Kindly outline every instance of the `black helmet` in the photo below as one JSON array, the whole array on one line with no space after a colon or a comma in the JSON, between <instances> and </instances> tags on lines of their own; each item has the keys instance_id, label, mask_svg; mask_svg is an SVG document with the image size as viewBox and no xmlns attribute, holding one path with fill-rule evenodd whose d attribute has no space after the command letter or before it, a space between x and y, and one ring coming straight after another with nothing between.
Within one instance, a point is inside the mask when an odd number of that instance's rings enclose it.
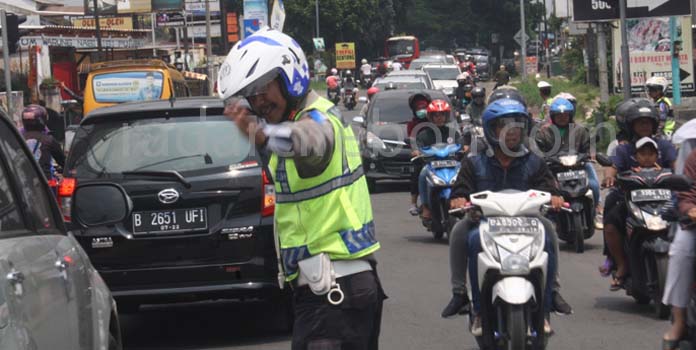
<instances>
[{"instance_id":1,"label":"black helmet","mask_svg":"<svg viewBox=\"0 0 696 350\"><path fill-rule=\"evenodd\" d=\"M409 97L408 102L409 106L413 112L413 113L417 112L415 110L415 101L419 99L424 99L429 105L432 100L431 96L428 93L420 92Z\"/></svg>"},{"instance_id":2,"label":"black helmet","mask_svg":"<svg viewBox=\"0 0 696 350\"><path fill-rule=\"evenodd\" d=\"M485 88L481 87L475 87L472 91L472 96L473 98L480 97L485 98L486 91Z\"/></svg>"},{"instance_id":3,"label":"black helmet","mask_svg":"<svg viewBox=\"0 0 696 350\"><path fill-rule=\"evenodd\" d=\"M650 119L653 124L653 134L657 133L658 123L659 125L657 108L650 100L643 98L631 98L618 105L616 109L616 119L619 129L629 136L629 140L634 138L633 124L639 119L644 118Z\"/></svg>"},{"instance_id":4,"label":"black helmet","mask_svg":"<svg viewBox=\"0 0 696 350\"><path fill-rule=\"evenodd\" d=\"M385 90L396 90L397 88L396 84L392 83L394 82L390 82L386 85Z\"/></svg>"},{"instance_id":5,"label":"black helmet","mask_svg":"<svg viewBox=\"0 0 696 350\"><path fill-rule=\"evenodd\" d=\"M465 84L463 87L464 91L468 92L473 90L473 85L469 84Z\"/></svg>"},{"instance_id":6,"label":"black helmet","mask_svg":"<svg viewBox=\"0 0 696 350\"><path fill-rule=\"evenodd\" d=\"M31 130L42 131L45 129L48 116L47 110L43 106L32 104L25 107L22 112L22 116L21 116L23 125L26 130Z\"/></svg>"},{"instance_id":7,"label":"black helmet","mask_svg":"<svg viewBox=\"0 0 696 350\"><path fill-rule=\"evenodd\" d=\"M501 88L495 89L489 97L487 103L489 105L498 99L507 98L515 100L523 104L526 109L527 105L524 98L517 89L510 87L505 88Z\"/></svg>"}]
</instances>

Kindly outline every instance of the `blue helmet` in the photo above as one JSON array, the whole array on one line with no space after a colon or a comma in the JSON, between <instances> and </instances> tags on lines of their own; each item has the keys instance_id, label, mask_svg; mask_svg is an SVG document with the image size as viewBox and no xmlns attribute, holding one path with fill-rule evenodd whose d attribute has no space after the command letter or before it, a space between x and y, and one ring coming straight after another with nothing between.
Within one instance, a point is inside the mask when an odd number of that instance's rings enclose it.
<instances>
[{"instance_id":1,"label":"blue helmet","mask_svg":"<svg viewBox=\"0 0 696 350\"><path fill-rule=\"evenodd\" d=\"M562 113L569 113L570 117L570 122L572 124L575 113L575 108L573 104L568 100L564 98L559 97L554 99L550 107L550 115L551 119L555 124L555 120L554 115Z\"/></svg>"},{"instance_id":2,"label":"blue helmet","mask_svg":"<svg viewBox=\"0 0 696 350\"><path fill-rule=\"evenodd\" d=\"M483 113L482 119L485 138L490 145L495 147L499 145L499 141L495 129L499 122L508 122L507 118L514 118L514 122L518 122L524 124L524 135L528 135L529 131L530 131L531 119L524 104L515 99L506 98L496 100L490 104L488 106Z\"/></svg>"}]
</instances>

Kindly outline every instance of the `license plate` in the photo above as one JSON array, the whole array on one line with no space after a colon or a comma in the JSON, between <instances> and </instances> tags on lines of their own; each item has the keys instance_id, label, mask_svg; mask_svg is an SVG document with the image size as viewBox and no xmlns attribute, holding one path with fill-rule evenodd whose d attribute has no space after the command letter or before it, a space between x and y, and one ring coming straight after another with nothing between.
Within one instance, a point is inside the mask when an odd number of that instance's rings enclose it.
<instances>
[{"instance_id":1,"label":"license plate","mask_svg":"<svg viewBox=\"0 0 696 350\"><path fill-rule=\"evenodd\" d=\"M441 168L456 167L458 164L458 162L454 160L438 160L436 161L431 161L430 163L431 167L435 168L436 169Z\"/></svg>"},{"instance_id":2,"label":"license plate","mask_svg":"<svg viewBox=\"0 0 696 350\"><path fill-rule=\"evenodd\" d=\"M557 174L557 179L560 181L568 181L572 180L583 179L587 177L585 170L578 170L576 171L572 171L562 172Z\"/></svg>"},{"instance_id":3,"label":"license plate","mask_svg":"<svg viewBox=\"0 0 696 350\"><path fill-rule=\"evenodd\" d=\"M666 189L640 189L631 191L631 200L634 202L659 201L667 201L672 199L671 191Z\"/></svg>"},{"instance_id":4,"label":"license plate","mask_svg":"<svg viewBox=\"0 0 696 350\"><path fill-rule=\"evenodd\" d=\"M133 231L135 234L158 233L168 233L206 230L208 227L207 212L207 208L194 208L190 209L182 209L134 212L133 217Z\"/></svg>"},{"instance_id":5,"label":"license plate","mask_svg":"<svg viewBox=\"0 0 696 350\"><path fill-rule=\"evenodd\" d=\"M489 233L494 234L540 234L542 231L542 224L540 220L536 218L526 217L490 217L488 220L488 229Z\"/></svg>"}]
</instances>

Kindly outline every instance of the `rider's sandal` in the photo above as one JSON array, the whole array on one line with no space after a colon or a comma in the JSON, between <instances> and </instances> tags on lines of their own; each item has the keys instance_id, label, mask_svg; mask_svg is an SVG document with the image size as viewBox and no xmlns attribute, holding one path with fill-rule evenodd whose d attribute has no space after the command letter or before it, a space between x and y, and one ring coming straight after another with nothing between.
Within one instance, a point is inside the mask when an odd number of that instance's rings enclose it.
<instances>
[{"instance_id":1,"label":"rider's sandal","mask_svg":"<svg viewBox=\"0 0 696 350\"><path fill-rule=\"evenodd\" d=\"M604 262L599 268L599 271L602 277L607 277L611 275L611 272L613 268L613 264L611 260L612 259L607 258Z\"/></svg>"},{"instance_id":2,"label":"rider's sandal","mask_svg":"<svg viewBox=\"0 0 696 350\"><path fill-rule=\"evenodd\" d=\"M663 338L662 341L662 349L665 350L673 350L678 349L680 345L679 345L682 339L667 339Z\"/></svg>"},{"instance_id":3,"label":"rider's sandal","mask_svg":"<svg viewBox=\"0 0 696 350\"><path fill-rule=\"evenodd\" d=\"M625 280L625 276L617 276L614 272L612 275L612 279L610 287L610 291L616 291L620 290L624 288Z\"/></svg>"}]
</instances>

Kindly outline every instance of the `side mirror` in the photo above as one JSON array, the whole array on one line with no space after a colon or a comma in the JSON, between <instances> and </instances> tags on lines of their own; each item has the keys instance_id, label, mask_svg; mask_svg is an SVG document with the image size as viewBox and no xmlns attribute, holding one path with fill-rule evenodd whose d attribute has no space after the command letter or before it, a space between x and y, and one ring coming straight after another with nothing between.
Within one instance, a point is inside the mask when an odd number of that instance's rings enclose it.
<instances>
[{"instance_id":1,"label":"side mirror","mask_svg":"<svg viewBox=\"0 0 696 350\"><path fill-rule=\"evenodd\" d=\"M611 159L607 156L603 154L598 153L597 155L596 153L596 159L599 164L605 167L609 167L613 165L613 163Z\"/></svg>"},{"instance_id":2,"label":"side mirror","mask_svg":"<svg viewBox=\"0 0 696 350\"><path fill-rule=\"evenodd\" d=\"M459 118L461 122L467 122L471 121L471 116L469 114L463 113L459 115Z\"/></svg>"},{"instance_id":3,"label":"side mirror","mask_svg":"<svg viewBox=\"0 0 696 350\"><path fill-rule=\"evenodd\" d=\"M362 116L355 116L352 121L353 121L353 123L361 125L364 125L365 121L365 118Z\"/></svg>"},{"instance_id":4,"label":"side mirror","mask_svg":"<svg viewBox=\"0 0 696 350\"><path fill-rule=\"evenodd\" d=\"M119 185L111 183L95 183L91 184L79 185L75 191L73 198L73 216L79 224L85 227L91 227L107 225L112 225L123 221L129 216L132 210L132 203L130 199L123 188Z\"/></svg>"},{"instance_id":5,"label":"side mirror","mask_svg":"<svg viewBox=\"0 0 696 350\"><path fill-rule=\"evenodd\" d=\"M361 103L367 103L368 99L366 98L368 97L363 96L359 97L358 101Z\"/></svg>"},{"instance_id":6,"label":"side mirror","mask_svg":"<svg viewBox=\"0 0 696 350\"><path fill-rule=\"evenodd\" d=\"M681 175L672 175L663 179L660 183L667 188L674 191L686 191L690 190L693 184L692 180L691 180L685 176Z\"/></svg>"}]
</instances>

